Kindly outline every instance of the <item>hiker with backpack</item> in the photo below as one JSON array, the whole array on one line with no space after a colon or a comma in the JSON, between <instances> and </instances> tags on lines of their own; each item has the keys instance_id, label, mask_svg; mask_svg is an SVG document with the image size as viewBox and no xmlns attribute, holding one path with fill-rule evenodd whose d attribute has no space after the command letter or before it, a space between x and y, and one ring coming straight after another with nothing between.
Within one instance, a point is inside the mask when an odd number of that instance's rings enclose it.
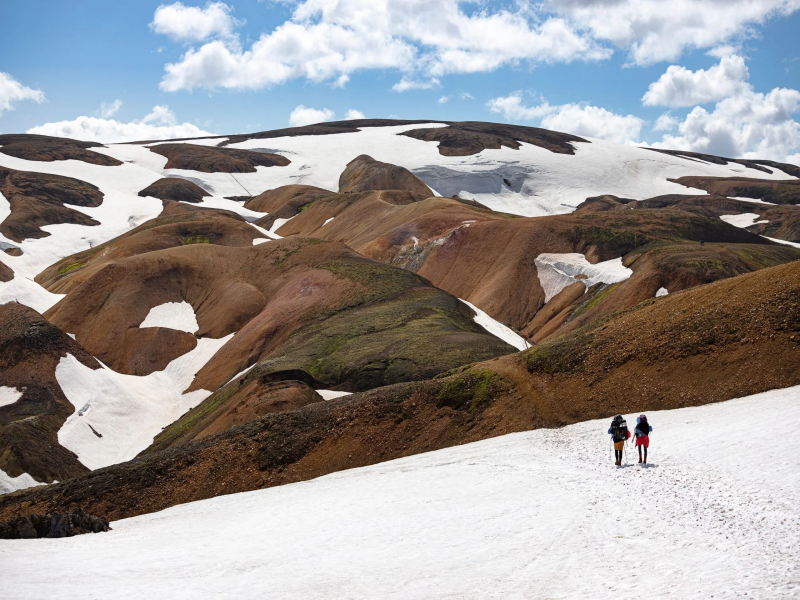
<instances>
[{"instance_id":1,"label":"hiker with backpack","mask_svg":"<svg viewBox=\"0 0 800 600\"><path fill-rule=\"evenodd\" d=\"M639 455L639 463L647 464L647 453L649 445L649 434L654 429L648 423L646 415L640 415L637 419L637 424L634 431L635 446L637 447ZM644 448L644 460L642 457L642 448Z\"/></svg>"},{"instance_id":2,"label":"hiker with backpack","mask_svg":"<svg viewBox=\"0 0 800 600\"><path fill-rule=\"evenodd\" d=\"M620 467L623 456L624 446L625 442L632 436L628 430L626 422L621 415L616 415L612 421L608 432L612 437L615 455L615 465Z\"/></svg>"}]
</instances>

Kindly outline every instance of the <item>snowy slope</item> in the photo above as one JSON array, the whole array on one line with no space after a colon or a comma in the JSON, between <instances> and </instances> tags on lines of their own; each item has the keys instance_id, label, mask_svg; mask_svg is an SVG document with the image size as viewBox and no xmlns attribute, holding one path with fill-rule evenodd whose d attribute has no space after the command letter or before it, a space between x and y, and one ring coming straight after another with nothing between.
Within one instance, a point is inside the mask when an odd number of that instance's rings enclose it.
<instances>
[{"instance_id":1,"label":"snowy slope","mask_svg":"<svg viewBox=\"0 0 800 600\"><path fill-rule=\"evenodd\" d=\"M613 467L605 420L512 435L330 475L312 481L248 493L219 497L113 523L113 532L62 539L0 542L0 570L4 598L261 598L265 599L320 598L484 599L489 598L660 598L797 597L800 589L800 441L800 386L709 406L649 414L653 428L650 466ZM47 577L31 576L42 565L47 565ZM753 436L753 424L770 433Z\"/></svg>"}]
</instances>

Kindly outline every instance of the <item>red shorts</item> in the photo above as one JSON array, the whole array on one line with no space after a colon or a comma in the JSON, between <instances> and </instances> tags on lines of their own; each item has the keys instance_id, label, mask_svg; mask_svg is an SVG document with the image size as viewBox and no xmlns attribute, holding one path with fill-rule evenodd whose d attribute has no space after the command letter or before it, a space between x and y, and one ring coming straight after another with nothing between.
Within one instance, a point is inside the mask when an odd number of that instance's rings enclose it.
<instances>
[{"instance_id":1,"label":"red shorts","mask_svg":"<svg viewBox=\"0 0 800 600\"><path fill-rule=\"evenodd\" d=\"M645 448L649 448L649 437L647 436L641 436L636 438L635 445L637 447L641 445L645 445Z\"/></svg>"}]
</instances>

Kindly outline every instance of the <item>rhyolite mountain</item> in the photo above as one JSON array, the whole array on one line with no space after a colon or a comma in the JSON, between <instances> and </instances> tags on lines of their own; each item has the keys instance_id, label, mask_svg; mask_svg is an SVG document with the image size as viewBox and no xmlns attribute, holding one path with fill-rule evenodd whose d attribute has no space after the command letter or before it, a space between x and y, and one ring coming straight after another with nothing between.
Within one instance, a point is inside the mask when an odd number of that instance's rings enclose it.
<instances>
[{"instance_id":1,"label":"rhyolite mountain","mask_svg":"<svg viewBox=\"0 0 800 600\"><path fill-rule=\"evenodd\" d=\"M321 474L525 429L562 425L623 411L698 405L800 383L800 273L800 168L788 164L632 147L530 127L472 122L361 120L200 139L106 145L32 135L0 135L0 486L0 511L2 518L83 508L115 519L201 498L306 479Z\"/></svg>"}]
</instances>

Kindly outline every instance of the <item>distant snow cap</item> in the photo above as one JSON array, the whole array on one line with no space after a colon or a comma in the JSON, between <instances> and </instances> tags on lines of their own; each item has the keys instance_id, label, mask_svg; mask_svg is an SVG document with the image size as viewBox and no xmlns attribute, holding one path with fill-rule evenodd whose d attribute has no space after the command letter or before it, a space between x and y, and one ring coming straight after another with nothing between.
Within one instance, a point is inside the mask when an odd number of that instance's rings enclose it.
<instances>
[{"instance_id":1,"label":"distant snow cap","mask_svg":"<svg viewBox=\"0 0 800 600\"><path fill-rule=\"evenodd\" d=\"M148 314L139 327L141 328L152 327L161 327L188 332L193 334L197 332L199 328L194 310L190 304L185 301L180 302L169 302L151 308Z\"/></svg>"},{"instance_id":2,"label":"distant snow cap","mask_svg":"<svg viewBox=\"0 0 800 600\"><path fill-rule=\"evenodd\" d=\"M576 253L554 254L543 253L539 255L535 260L538 276L545 293L545 304L569 285L580 280L585 284L587 290L592 286L598 283L610 284L618 283L627 279L633 274L632 270L622 265L622 257L594 264L588 262L583 254Z\"/></svg>"},{"instance_id":3,"label":"distant snow cap","mask_svg":"<svg viewBox=\"0 0 800 600\"><path fill-rule=\"evenodd\" d=\"M660 297L667 296L669 292L668 292L667 288L663 287L662 287L657 290L655 297Z\"/></svg>"}]
</instances>

